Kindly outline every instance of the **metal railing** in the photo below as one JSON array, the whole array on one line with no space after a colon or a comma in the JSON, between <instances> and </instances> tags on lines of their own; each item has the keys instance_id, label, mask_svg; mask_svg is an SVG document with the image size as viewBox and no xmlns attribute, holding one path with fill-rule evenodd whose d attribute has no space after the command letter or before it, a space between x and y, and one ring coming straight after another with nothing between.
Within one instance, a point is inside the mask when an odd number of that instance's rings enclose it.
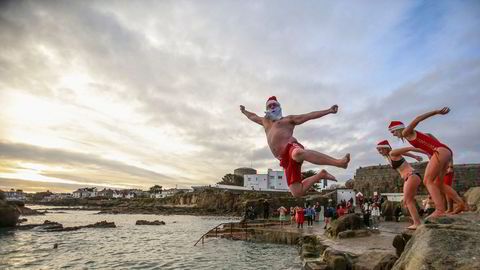
<instances>
[{"instance_id":1,"label":"metal railing","mask_svg":"<svg viewBox=\"0 0 480 270\"><path fill-rule=\"evenodd\" d=\"M233 234L233 228L234 224L242 224L242 228L246 229L245 230L245 239L247 242L248 238L248 222L239 223L237 222L231 222L227 223L222 223L218 225L211 229L200 237L194 245L195 247L201 240L202 242L202 246L204 243L204 238L209 234L214 231L215 231L215 237L218 237L218 229L220 226L229 225L230 225L230 236L234 235Z\"/></svg>"}]
</instances>

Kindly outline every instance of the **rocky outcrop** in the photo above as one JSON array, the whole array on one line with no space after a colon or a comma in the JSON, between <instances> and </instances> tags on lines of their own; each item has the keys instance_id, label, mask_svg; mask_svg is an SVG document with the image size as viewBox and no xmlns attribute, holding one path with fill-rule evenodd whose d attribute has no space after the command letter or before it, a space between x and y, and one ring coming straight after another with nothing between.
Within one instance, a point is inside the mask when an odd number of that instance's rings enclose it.
<instances>
[{"instance_id":1,"label":"rocky outcrop","mask_svg":"<svg viewBox=\"0 0 480 270\"><path fill-rule=\"evenodd\" d=\"M478 213L480 213L480 185L479 187L475 187L468 190L464 195L464 196L471 211L475 211Z\"/></svg>"},{"instance_id":2,"label":"rocky outcrop","mask_svg":"<svg viewBox=\"0 0 480 270\"><path fill-rule=\"evenodd\" d=\"M299 240L300 254L302 258L316 258L320 256L324 251L327 247L327 246L322 243L318 238L312 235L305 235L307 236L302 236Z\"/></svg>"},{"instance_id":3,"label":"rocky outcrop","mask_svg":"<svg viewBox=\"0 0 480 270\"><path fill-rule=\"evenodd\" d=\"M114 222L101 221L96 223L83 226L63 227L63 225L57 222L49 221L50 220L45 220L43 224L30 224L18 226L17 228L22 230L26 230L34 228L39 228L41 231L52 232L74 231L79 230L85 228L116 228L116 226Z\"/></svg>"},{"instance_id":4,"label":"rocky outcrop","mask_svg":"<svg viewBox=\"0 0 480 270\"><path fill-rule=\"evenodd\" d=\"M141 220L137 220L135 224L136 225L165 225L165 223L166 222L157 220L153 221Z\"/></svg>"},{"instance_id":5,"label":"rocky outcrop","mask_svg":"<svg viewBox=\"0 0 480 270\"><path fill-rule=\"evenodd\" d=\"M466 270L480 269L480 261L479 257L480 249L480 216L476 213L469 212L449 217L433 218L428 220L428 224L420 225L408 241L401 256L394 265L393 269L400 270L406 270L427 269L431 270L458 269ZM401 242L398 237L396 242Z\"/></svg>"},{"instance_id":6,"label":"rocky outcrop","mask_svg":"<svg viewBox=\"0 0 480 270\"><path fill-rule=\"evenodd\" d=\"M19 210L22 216L30 216L41 215L45 215L46 211L45 212L41 212L27 207L19 207Z\"/></svg>"},{"instance_id":7,"label":"rocky outcrop","mask_svg":"<svg viewBox=\"0 0 480 270\"><path fill-rule=\"evenodd\" d=\"M20 214L20 213L17 206L8 204L5 200L0 200L0 228L3 227L15 227L18 221Z\"/></svg>"},{"instance_id":8,"label":"rocky outcrop","mask_svg":"<svg viewBox=\"0 0 480 270\"><path fill-rule=\"evenodd\" d=\"M363 220L359 215L355 214L352 214L354 213L343 216L331 223L331 226L324 232L327 236L335 238L336 237L342 232L349 230L357 230L364 229L365 227Z\"/></svg>"}]
</instances>

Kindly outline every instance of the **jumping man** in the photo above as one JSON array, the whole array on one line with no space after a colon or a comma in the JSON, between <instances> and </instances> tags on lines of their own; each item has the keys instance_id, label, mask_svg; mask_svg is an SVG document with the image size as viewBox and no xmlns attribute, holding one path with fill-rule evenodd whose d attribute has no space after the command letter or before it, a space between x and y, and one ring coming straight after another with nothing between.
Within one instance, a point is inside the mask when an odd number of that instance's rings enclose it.
<instances>
[{"instance_id":1,"label":"jumping man","mask_svg":"<svg viewBox=\"0 0 480 270\"><path fill-rule=\"evenodd\" d=\"M241 112L250 120L264 127L268 144L274 156L280 160L280 164L284 169L290 191L294 197L300 197L306 194L313 184L318 182L322 179L336 181L335 177L330 174L324 169L315 175L302 180L301 170L301 166L304 160L317 165L330 165L346 169L350 160L350 154L346 154L343 158L337 159L313 150L305 149L293 136L293 131L295 127L309 120L316 119L331 113L334 114L338 112L338 106L334 105L329 109L321 111L316 111L299 115L291 115L283 117L280 104L274 95L266 101L266 113L264 117L260 117L254 113L247 111L243 105L240 105Z\"/></svg>"}]
</instances>

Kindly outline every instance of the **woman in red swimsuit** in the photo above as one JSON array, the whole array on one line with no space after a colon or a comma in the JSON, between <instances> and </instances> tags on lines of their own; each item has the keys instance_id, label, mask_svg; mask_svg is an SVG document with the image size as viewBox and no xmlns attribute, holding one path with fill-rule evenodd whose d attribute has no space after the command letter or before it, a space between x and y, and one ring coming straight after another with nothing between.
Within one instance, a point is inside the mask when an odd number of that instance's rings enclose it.
<instances>
[{"instance_id":1,"label":"woman in red swimsuit","mask_svg":"<svg viewBox=\"0 0 480 270\"><path fill-rule=\"evenodd\" d=\"M451 187L444 184L444 177L449 164L454 154L450 148L433 137L420 132L415 129L418 124L424 120L430 117L438 114L443 115L447 114L450 110L447 106L442 109L429 112L416 117L406 128L401 121L392 121L389 126L389 131L396 137L402 139L407 139L411 145L424 151L431 157L426 168L424 178L424 183L433 199L436 209L434 213L428 217L436 217L445 215L445 207L442 192L448 197L453 199L457 205L454 210L454 214L467 210L465 203Z\"/></svg>"},{"instance_id":2,"label":"woman in red swimsuit","mask_svg":"<svg viewBox=\"0 0 480 270\"><path fill-rule=\"evenodd\" d=\"M401 176L404 180L403 193L404 191L404 203L408 210L414 223L406 229L414 230L421 224L419 215L417 211L415 197L418 186L421 184L421 179L420 174L416 172L404 158L403 156L407 156L415 159L420 162L423 159L419 156L409 153L411 151L424 153L421 149L410 147L401 148L392 150L392 149L387 140L385 140L378 143L376 147L379 153L386 158L389 163Z\"/></svg>"}]
</instances>

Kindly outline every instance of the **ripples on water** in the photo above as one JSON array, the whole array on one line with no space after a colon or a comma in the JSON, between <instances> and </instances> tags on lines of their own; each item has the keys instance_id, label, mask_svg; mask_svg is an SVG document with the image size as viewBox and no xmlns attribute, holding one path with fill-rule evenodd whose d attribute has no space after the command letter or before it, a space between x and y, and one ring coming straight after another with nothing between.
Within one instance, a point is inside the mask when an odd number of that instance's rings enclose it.
<instances>
[{"instance_id":1,"label":"ripples on water","mask_svg":"<svg viewBox=\"0 0 480 270\"><path fill-rule=\"evenodd\" d=\"M27 217L27 224L42 223L46 219L59 222L66 226L74 226L85 225L104 220L116 222L117 229L85 229L69 232L43 232L38 230L16 231L0 231L0 269L148 269L298 269L302 266L296 248L286 245L263 244L212 238L206 239L205 245L192 246L201 235L218 224L231 221L226 218L186 216L128 215L97 215L90 211L64 211L64 213L50 213L44 216ZM135 222L140 219L149 220L162 220L167 223L163 226L135 226ZM58 249L53 249L54 243L58 243Z\"/></svg>"}]
</instances>

